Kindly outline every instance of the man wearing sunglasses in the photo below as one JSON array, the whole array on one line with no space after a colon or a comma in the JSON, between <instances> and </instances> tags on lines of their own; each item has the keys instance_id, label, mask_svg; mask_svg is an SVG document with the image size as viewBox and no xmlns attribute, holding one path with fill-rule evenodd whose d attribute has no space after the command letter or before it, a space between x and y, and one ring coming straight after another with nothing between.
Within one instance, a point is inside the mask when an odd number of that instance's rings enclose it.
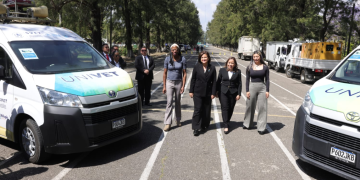
<instances>
[{"instance_id":1,"label":"man wearing sunglasses","mask_svg":"<svg viewBox=\"0 0 360 180\"><path fill-rule=\"evenodd\" d=\"M109 54L109 48L108 44L103 44L102 49L103 52L102 53L105 58L106 58L111 64L112 60Z\"/></svg>"},{"instance_id":2,"label":"man wearing sunglasses","mask_svg":"<svg viewBox=\"0 0 360 180\"><path fill-rule=\"evenodd\" d=\"M141 55L137 56L135 59L136 76L135 79L137 80L138 84L138 91L140 96L143 103L143 105L152 106L150 103L151 94L151 90L153 75L153 71L155 67L155 65L154 61L152 57L147 55L147 48L142 46L141 51Z\"/></svg>"}]
</instances>

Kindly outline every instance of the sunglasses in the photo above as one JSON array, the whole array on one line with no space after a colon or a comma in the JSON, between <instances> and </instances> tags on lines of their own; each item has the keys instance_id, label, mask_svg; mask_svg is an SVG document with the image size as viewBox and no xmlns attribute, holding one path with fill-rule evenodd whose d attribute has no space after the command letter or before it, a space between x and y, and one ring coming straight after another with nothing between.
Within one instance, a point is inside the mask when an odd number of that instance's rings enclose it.
<instances>
[{"instance_id":1,"label":"sunglasses","mask_svg":"<svg viewBox=\"0 0 360 180\"><path fill-rule=\"evenodd\" d=\"M140 50L143 52L148 51L146 50Z\"/></svg>"}]
</instances>

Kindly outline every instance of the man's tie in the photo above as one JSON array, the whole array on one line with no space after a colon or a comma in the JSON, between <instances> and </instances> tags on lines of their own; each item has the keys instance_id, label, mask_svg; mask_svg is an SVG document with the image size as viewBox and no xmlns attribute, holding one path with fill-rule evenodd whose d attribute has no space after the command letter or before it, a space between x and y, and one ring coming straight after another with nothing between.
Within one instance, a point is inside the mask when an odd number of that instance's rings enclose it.
<instances>
[{"instance_id":1,"label":"man's tie","mask_svg":"<svg viewBox=\"0 0 360 180\"><path fill-rule=\"evenodd\" d=\"M106 56L106 57L109 62L109 57L107 53Z\"/></svg>"},{"instance_id":2,"label":"man's tie","mask_svg":"<svg viewBox=\"0 0 360 180\"><path fill-rule=\"evenodd\" d=\"M145 64L144 65L145 69L148 69L147 63L148 65L147 61L146 56L142 56L144 57L144 60Z\"/></svg>"}]
</instances>

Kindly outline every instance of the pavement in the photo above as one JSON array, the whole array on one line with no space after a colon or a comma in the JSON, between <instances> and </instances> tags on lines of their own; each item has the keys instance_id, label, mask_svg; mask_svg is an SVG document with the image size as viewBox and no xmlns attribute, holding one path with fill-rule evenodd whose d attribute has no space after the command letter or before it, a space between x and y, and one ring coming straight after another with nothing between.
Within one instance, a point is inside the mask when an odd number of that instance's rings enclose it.
<instances>
[{"instance_id":1,"label":"pavement","mask_svg":"<svg viewBox=\"0 0 360 180\"><path fill-rule=\"evenodd\" d=\"M307 91L311 88L312 84L302 84L297 77L291 79L286 77L284 73L270 70L270 96L268 100L268 133L264 135L259 135L256 129L245 130L242 128L245 109L245 76L242 76L243 88L243 95L236 105L230 125L230 133L226 135L223 133L220 103L217 98L212 101L212 120L208 131L197 137L193 136L191 126L193 110L193 100L189 96L189 81L192 74L192 70L197 61L197 54L188 52L183 54L187 60L187 81L186 90L182 97L182 127L176 127L176 122L173 122L171 130L167 132L163 132L166 101L166 95L162 94L163 68L164 55L157 56L155 60L154 78L152 88L151 107L145 106L143 110L143 118L144 122L142 131L133 136L90 152L66 155L54 155L47 161L39 165L32 164L26 161L19 149L18 145L0 138L0 179L10 180L15 179L50 179L54 180L87 179L138 179L142 180L151 179L197 179L201 180L216 179L289 179L293 180L302 179L341 179L340 177L299 160L292 151L292 138L295 114L300 106ZM226 60L231 56L236 57L241 72L245 75L245 70L250 61L239 60L236 53L220 49L211 46L204 49L210 52L213 65L217 66L217 71L224 66ZM126 70L131 76L135 83L135 69L131 63Z\"/></svg>"}]
</instances>

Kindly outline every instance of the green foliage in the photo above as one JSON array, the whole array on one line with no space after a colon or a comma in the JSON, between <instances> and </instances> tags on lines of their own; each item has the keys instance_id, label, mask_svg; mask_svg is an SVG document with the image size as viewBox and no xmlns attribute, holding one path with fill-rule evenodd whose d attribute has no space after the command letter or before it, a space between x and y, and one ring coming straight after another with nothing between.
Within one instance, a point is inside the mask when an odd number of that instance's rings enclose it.
<instances>
[{"instance_id":1,"label":"green foliage","mask_svg":"<svg viewBox=\"0 0 360 180\"><path fill-rule=\"evenodd\" d=\"M212 21L208 23L207 32L208 37L211 43L220 45L231 46L237 46L238 40L241 36L250 36L259 37L262 42L271 41L287 41L294 38L322 40L327 40L333 34L337 34L345 32L338 27L336 23L340 17L349 18L342 16L350 5L348 1L336 0L251 0L222 0L218 5L213 17Z\"/></svg>"}]
</instances>

